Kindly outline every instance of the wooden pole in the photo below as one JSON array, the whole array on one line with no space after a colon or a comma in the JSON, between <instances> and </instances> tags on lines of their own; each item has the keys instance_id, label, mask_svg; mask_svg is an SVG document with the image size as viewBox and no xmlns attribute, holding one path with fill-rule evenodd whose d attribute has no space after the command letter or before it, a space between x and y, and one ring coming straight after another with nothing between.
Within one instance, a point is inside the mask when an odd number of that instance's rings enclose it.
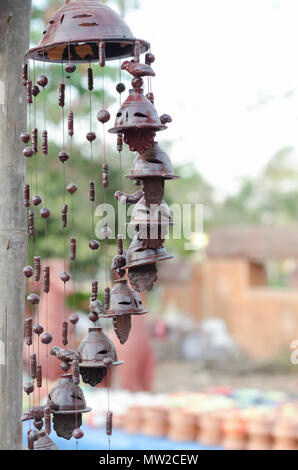
<instances>
[{"instance_id":1,"label":"wooden pole","mask_svg":"<svg viewBox=\"0 0 298 470\"><path fill-rule=\"evenodd\" d=\"M28 48L31 7L31 0L0 0L0 449L14 450L22 448L22 428L20 422L22 411L23 332L24 310L24 278L22 270L25 265L27 241L26 218L23 201L23 190L26 168L19 136L26 128L25 96L21 78L21 68L24 52Z\"/></svg>"}]
</instances>

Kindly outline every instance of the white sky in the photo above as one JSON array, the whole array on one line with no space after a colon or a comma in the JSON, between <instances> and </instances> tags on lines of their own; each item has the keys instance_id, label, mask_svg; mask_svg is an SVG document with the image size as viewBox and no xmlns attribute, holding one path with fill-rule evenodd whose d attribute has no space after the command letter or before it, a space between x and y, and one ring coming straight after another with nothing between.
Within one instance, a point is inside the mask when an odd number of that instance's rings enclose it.
<instances>
[{"instance_id":1,"label":"white sky","mask_svg":"<svg viewBox=\"0 0 298 470\"><path fill-rule=\"evenodd\" d=\"M153 89L159 114L167 113L173 116L173 123L169 125L169 130L159 133L159 142L172 141L171 159L175 162L194 161L202 175L217 188L219 196L236 190L240 176L252 176L257 174L275 152L285 146L298 146L298 0L140 0L141 8L127 14L126 21L136 37L143 38L151 42L152 50L157 59L153 66L157 76L153 80Z\"/></svg>"},{"instance_id":2,"label":"white sky","mask_svg":"<svg viewBox=\"0 0 298 470\"><path fill-rule=\"evenodd\" d=\"M171 139L173 143L171 157L176 162L195 161L200 172L222 193L234 191L242 175L256 175L280 147L291 145L297 148L298 142L298 0L140 0L141 8L127 15L126 20L135 35L150 41L157 59L153 66L157 74L152 86L156 97L156 105L160 114L166 112L174 117L168 131L161 132L159 140Z\"/></svg>"}]
</instances>

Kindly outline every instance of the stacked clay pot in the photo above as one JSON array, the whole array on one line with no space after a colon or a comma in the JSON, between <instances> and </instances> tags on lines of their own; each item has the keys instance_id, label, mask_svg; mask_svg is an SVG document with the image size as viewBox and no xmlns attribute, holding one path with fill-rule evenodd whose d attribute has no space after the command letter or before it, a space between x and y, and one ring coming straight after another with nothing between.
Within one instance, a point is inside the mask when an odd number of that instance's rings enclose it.
<instances>
[{"instance_id":1,"label":"stacked clay pot","mask_svg":"<svg viewBox=\"0 0 298 470\"><path fill-rule=\"evenodd\" d=\"M123 429L126 433L131 434L136 434L141 432L143 424L143 416L144 408L140 406L133 406L128 409L123 422Z\"/></svg>"},{"instance_id":2,"label":"stacked clay pot","mask_svg":"<svg viewBox=\"0 0 298 470\"><path fill-rule=\"evenodd\" d=\"M145 408L143 412L143 416L142 431L145 435L155 437L162 437L167 435L168 425L168 413L166 408L159 406L154 407L149 407Z\"/></svg>"},{"instance_id":3,"label":"stacked clay pot","mask_svg":"<svg viewBox=\"0 0 298 470\"><path fill-rule=\"evenodd\" d=\"M273 435L274 439L273 446L273 450L298 450L298 426L297 422L294 418L290 417L279 417L276 421L273 427Z\"/></svg>"},{"instance_id":4,"label":"stacked clay pot","mask_svg":"<svg viewBox=\"0 0 298 470\"><path fill-rule=\"evenodd\" d=\"M225 449L230 450L243 450L246 448L247 436L246 423L240 412L234 411L230 411L224 416L222 426L223 434L222 445Z\"/></svg>"},{"instance_id":5,"label":"stacked clay pot","mask_svg":"<svg viewBox=\"0 0 298 470\"><path fill-rule=\"evenodd\" d=\"M174 441L193 441L196 439L198 432L198 419L197 415L186 410L175 409L170 411L168 416L169 424L168 435L167 433L168 438Z\"/></svg>"},{"instance_id":6,"label":"stacked clay pot","mask_svg":"<svg viewBox=\"0 0 298 470\"><path fill-rule=\"evenodd\" d=\"M216 446L220 445L223 435L222 428L223 414L218 412L207 412L209 413L204 413L199 416L198 421L198 428L197 441L201 444L208 446Z\"/></svg>"}]
</instances>

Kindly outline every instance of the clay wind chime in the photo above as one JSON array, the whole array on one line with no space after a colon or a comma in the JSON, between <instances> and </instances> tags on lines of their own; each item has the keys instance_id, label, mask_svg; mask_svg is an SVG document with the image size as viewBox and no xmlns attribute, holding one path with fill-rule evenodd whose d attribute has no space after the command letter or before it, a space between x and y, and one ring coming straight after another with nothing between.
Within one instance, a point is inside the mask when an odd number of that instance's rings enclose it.
<instances>
[{"instance_id":1,"label":"clay wind chime","mask_svg":"<svg viewBox=\"0 0 298 470\"><path fill-rule=\"evenodd\" d=\"M28 281L28 307L25 322L25 334L28 351L28 382L23 386L29 400L29 410L22 416L22 421L29 420L28 450L53 450L58 448L49 437L52 426L59 437L81 439L84 435L81 429L82 414L90 411L80 387L80 380L94 387L106 377L108 388L110 368L121 364L114 345L102 329L102 319L111 318L117 336L122 345L127 341L131 328L131 315L147 314L137 293L150 290L157 279L156 263L170 258L163 245L171 220L169 208L163 199L165 181L176 178L169 158L155 140L157 132L165 129L171 119L169 115L158 116L151 87L151 77L156 76L151 66L155 59L147 42L135 38L126 24L115 12L99 0L67 0L65 5L55 13L47 26L39 45L26 53L22 73L22 77L28 109L28 128L20 137L25 146L23 153L28 162L29 183L24 186L24 204L27 211L29 240L34 248L38 234L36 219L44 219L45 259L36 254L31 267L29 261L23 272ZM101 128L100 155L102 166L101 182L104 202L109 184L109 168L106 160L105 125L110 119L110 113L105 109L104 92L104 73L106 62L118 58L120 82L116 87L121 102L114 126L109 132L117 134L117 148L121 170L123 142L128 145L131 152L136 152L136 157L130 172L126 177L138 186L136 194L126 195L121 188L114 195L120 204L135 204L130 223L135 235L127 251L123 249L123 238L118 234L118 254L113 258L114 286L110 291L106 264L106 285L103 304L98 298L98 280L93 280L89 305L91 326L87 335L77 349L76 339L72 349L67 349L70 323L75 331L79 316L74 313L67 319L66 298L67 285L74 281L75 263L77 255L74 223L68 221L68 196L73 211L73 199L78 190L76 183L67 181L66 167L71 164L75 117L72 109L71 90L71 75L78 72L76 64L88 62L87 84L90 100L90 129L86 136L90 146L90 159L94 158L94 144L97 136L92 127L92 92L94 88L93 67L99 67L102 75L102 104L96 108L97 119ZM48 295L51 287L47 248L48 223L51 213L47 203L47 159L57 157L49 152L46 125L46 89L48 82L45 66L48 62L61 64L61 81L58 87L58 104L61 111L62 129L62 146L58 155L64 177L61 199L61 226L64 240L64 271L58 274L64 287L65 307L61 315L61 346L52 346L52 336L48 329ZM43 347L60 361L62 373L55 387L48 391L47 364L43 371L40 362L39 347ZM94 234L94 208L98 183L98 176L93 174L89 184L89 204L91 203L91 229ZM132 87L126 100L121 104L125 86L121 81L121 74L125 69L132 77ZM46 325L39 324L39 298L42 290L46 297ZM43 158L46 183L43 196L39 195L37 180ZM36 110L40 97L43 111L42 129L37 129ZM40 404L40 390L44 374L48 399L45 404ZM112 435L112 414L108 406L106 430L108 436ZM93 254L93 261L100 246L99 240L91 239L89 246ZM105 225L103 233L107 261L107 239L112 231ZM43 72L36 78L35 61L42 62ZM148 80L148 93L144 92L144 79ZM140 56L145 53L145 63L140 63ZM31 123L33 128L31 134L28 130ZM67 228L71 237L66 239ZM66 267L71 266L70 274ZM69 259L66 254L68 245Z\"/></svg>"}]
</instances>

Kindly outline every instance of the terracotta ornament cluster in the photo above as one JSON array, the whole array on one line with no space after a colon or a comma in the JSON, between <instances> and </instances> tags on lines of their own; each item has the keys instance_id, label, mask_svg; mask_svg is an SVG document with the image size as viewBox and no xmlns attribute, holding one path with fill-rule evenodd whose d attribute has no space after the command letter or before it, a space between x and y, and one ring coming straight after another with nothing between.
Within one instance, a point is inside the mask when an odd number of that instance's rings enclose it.
<instances>
[{"instance_id":1,"label":"terracotta ornament cluster","mask_svg":"<svg viewBox=\"0 0 298 470\"><path fill-rule=\"evenodd\" d=\"M57 435L65 439L81 439L84 435L81 429L82 414L90 411L80 385L81 380L93 387L102 381L112 367L124 364L118 358L115 346L102 329L100 321L105 318L112 318L115 332L121 344L127 342L131 329L131 315L141 315L147 313L137 292L150 291L157 279L157 263L171 258L164 247L165 237L172 222L169 208L163 199L166 180L177 179L169 158L156 141L156 133L166 129L172 118L166 114L159 117L154 105L154 96L150 88L146 95L144 91L144 78L150 79L156 75L152 67L155 60L148 42L135 38L123 20L105 4L97 0L67 0L65 5L53 15L47 26L39 45L25 53L25 60L59 63L63 65L65 75L58 87L58 103L64 115L64 109L67 105L67 87L64 82L76 71L76 63L89 63L87 74L87 86L90 97L95 85L91 63L98 63L102 71L108 61L115 59L129 59L122 62L121 69L132 76L132 87L116 116L114 126L108 131L117 135L117 151L121 154L124 144L137 154L127 178L133 181L138 187L137 193L129 195L117 190L115 197L120 204L135 204L130 223L136 233L127 251L123 247L123 239L118 235L117 254L113 259L111 267L115 278L112 290L106 286L103 304L98 298L98 281L93 279L89 308L89 319L92 325L77 349L67 349L70 323L74 329L80 317L76 314L61 319L61 346L51 346L50 354L59 360L62 373L57 383L50 391L45 404L31 407L22 417L22 421L33 420L34 428L28 432L28 450L57 450L56 446L49 436L53 427ZM23 387L28 396L42 386L42 371L38 355L31 351L34 333L47 348L53 339L46 327L34 322L39 305L40 285L44 294L49 294L51 287L50 267L35 255L32 265L24 267L24 275L35 288L26 296L31 309L25 320L25 338L30 357L30 379ZM51 215L50 209L42 204L42 197L38 194L31 196L32 189L27 182L24 187L24 205L27 211L28 233L32 239L36 234L37 207L46 224ZM20 138L24 146L24 157L31 160L40 150L45 158L50 158L47 130L34 128L31 133L23 131ZM28 107L32 106L36 97L48 86L48 78L44 72L33 82L30 78L30 68L27 62L22 67L22 80ZM70 104L66 120L68 136L71 140L75 131L75 117ZM105 191L110 182L109 167L104 157L101 169L101 184ZM102 109L97 110L97 119L105 133L105 125L111 117L103 102ZM69 207L63 198L60 223L63 230L68 226ZM69 240L69 260L73 263L77 256L77 240L72 235ZM89 181L89 200L92 205L96 199L97 182L95 178ZM65 151L63 135L63 147L57 156L63 166L71 160L71 152ZM106 430L109 437L112 433L112 412L108 410L106 418ZM64 286L71 280L71 274L65 270L58 275ZM77 184L70 182L65 189L72 197L78 190ZM93 253L100 248L99 240L92 239L88 244ZM91 147L97 137L91 128L86 137ZM120 94L125 93L125 84L117 83L116 90ZM107 239L111 232L109 227L103 227L103 236ZM145 64L139 61L145 52Z\"/></svg>"}]
</instances>

